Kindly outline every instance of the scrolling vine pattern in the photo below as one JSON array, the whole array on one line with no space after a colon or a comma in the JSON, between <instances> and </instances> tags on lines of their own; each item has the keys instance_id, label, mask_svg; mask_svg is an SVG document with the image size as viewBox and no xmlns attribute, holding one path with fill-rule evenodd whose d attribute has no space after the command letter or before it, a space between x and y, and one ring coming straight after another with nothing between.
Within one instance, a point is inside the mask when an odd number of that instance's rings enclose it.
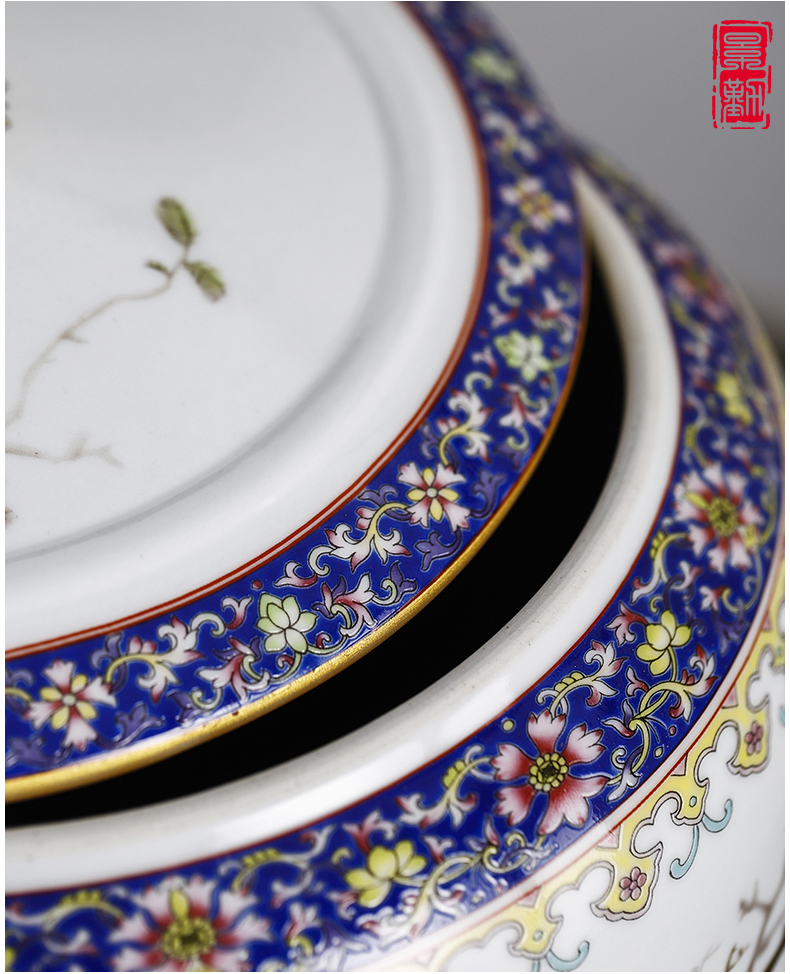
<instances>
[{"instance_id":1,"label":"scrolling vine pattern","mask_svg":"<svg viewBox=\"0 0 790 974\"><path fill-rule=\"evenodd\" d=\"M489 264L478 316L456 370L418 430L365 488L327 521L277 557L219 591L140 624L49 651L21 654L7 667L7 777L15 778L65 767L96 755L134 746L177 728L185 730L256 704L357 645L433 584L450 562L468 547L531 465L558 412L578 350L582 257L580 230L565 158L556 132L513 63L474 14L429 19L435 39L454 67L478 130L488 172L492 226ZM151 263L166 278L159 293L183 265L212 298L220 295L222 283L210 268L186 260L194 233L188 213L174 200L162 200L158 216L185 252L174 267Z\"/></svg>"},{"instance_id":2,"label":"scrolling vine pattern","mask_svg":"<svg viewBox=\"0 0 790 974\"><path fill-rule=\"evenodd\" d=\"M497 932L508 931L509 953L530 960L533 970L576 970L601 964L597 941L605 941L608 933L597 924L597 935L578 943L575 951L558 945L563 919L562 901L567 895L580 891L590 874L603 870L609 876L601 894L581 908L608 922L639 920L650 912L660 884L666 886L666 875L673 881L683 880L693 869L702 843L710 842L727 829L734 814L741 812L739 842L749 841L754 825L728 796L718 807L710 801L710 772L706 762L718 749L730 775L746 778L765 771L770 764L777 734L783 734L782 722L772 720L772 711L781 715L782 683L784 672L784 563L775 581L772 603L749 657L717 713L677 767L645 801L598 844L542 886L530 890L517 901L441 945L429 958L427 953L413 969L444 971L450 958L458 969L460 951L481 949ZM756 969L757 958L775 943L782 910L777 906L771 921L752 944L752 958L746 969ZM740 891L749 890L753 901L738 900L737 882L729 891L733 919L742 919L754 908L771 910L771 903L757 904L755 891L745 879ZM670 859L665 842L683 833L688 851L684 858ZM732 948L725 969L732 969L736 948ZM722 951L717 945L711 951L721 964ZM672 889L662 889L662 897L673 897ZM780 822L780 814L773 815L773 823Z\"/></svg>"},{"instance_id":3,"label":"scrolling vine pattern","mask_svg":"<svg viewBox=\"0 0 790 974\"><path fill-rule=\"evenodd\" d=\"M456 748L397 783L333 815L277 839L184 867L78 890L11 897L9 918L19 962L56 970L66 956L86 969L143 970L334 970L361 966L446 927L523 882L583 837L670 759L718 690L731 687L768 580L778 561L781 479L779 419L763 370L732 299L691 241L622 175L586 154L581 160L633 232L663 294L681 369L683 398L681 439L672 477L653 532L631 572L585 637L533 688ZM270 638L275 652L302 653L320 609L263 591L254 608L264 644L232 646L219 668L247 683ZM444 45L507 92L517 71L466 5L423 7L423 14ZM402 465L406 498L392 515L431 524L432 512L458 528L472 514L440 453L429 477L418 463ZM172 663L156 669L158 649L120 641L102 651L118 673L127 657L144 657L152 693L174 682L176 662L194 650L200 625L233 626L202 615L167 631ZM342 550L349 563L379 511L397 491L366 498L361 539L346 525L326 537L332 552ZM312 584L329 553L293 564L290 578ZM346 625L361 614L342 599L363 589L326 591L324 609L343 605ZM421 441L432 449L452 428L433 421ZM93 685L85 678L76 689L71 669L59 682L75 699ZM640 876L626 875L629 902L639 903ZM402 540L396 527L384 540L392 557ZM235 622L252 606L238 602L225 607ZM522 371L538 365L517 341ZM482 449L480 438L464 438L468 450ZM249 671L243 674L241 655L249 656ZM535 106L519 102L529 118Z\"/></svg>"}]
</instances>

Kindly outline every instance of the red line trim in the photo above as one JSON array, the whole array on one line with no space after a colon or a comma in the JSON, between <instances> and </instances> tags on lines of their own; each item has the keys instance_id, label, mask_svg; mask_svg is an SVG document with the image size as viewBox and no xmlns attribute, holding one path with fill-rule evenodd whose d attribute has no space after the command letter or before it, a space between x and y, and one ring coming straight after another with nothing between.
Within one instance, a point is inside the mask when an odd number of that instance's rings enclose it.
<instances>
[{"instance_id":1,"label":"red line trim","mask_svg":"<svg viewBox=\"0 0 790 974\"><path fill-rule=\"evenodd\" d=\"M466 348L480 310L490 259L492 226L486 162L480 135L464 92L446 57L419 19L407 8L412 18L438 53L453 87L456 91L472 142L481 194L481 237L479 254L472 292L459 334L448 361L418 410L387 449L340 495L336 497L308 521L276 544L238 568L186 593L142 611L65 635L7 649L5 657L9 659L36 654L116 631L177 609L198 598L209 595L269 562L300 540L345 504L388 463L414 432L440 397Z\"/></svg>"},{"instance_id":2,"label":"red line trim","mask_svg":"<svg viewBox=\"0 0 790 974\"><path fill-rule=\"evenodd\" d=\"M499 720L505 711L502 711L486 724L457 744L394 781L368 795L350 802L333 812L289 831L284 831L249 844L228 849L211 856L192 859L158 869L126 874L97 881L88 885L103 886L114 883L165 873L169 874L175 871L203 864L215 860L240 854L263 843L270 844L278 841L298 831L305 831L313 828L329 817L339 817L356 806L398 786L398 785L455 750L482 730ZM715 709L679 758L669 768L635 807L630 809L621 816L608 831L611 832L646 803L683 762L722 709L728 694L737 681L748 663L760 633L771 610L771 605L776 589L777 578L757 629L754 618L750 628L756 635L751 648L745 653L743 661L728 686L727 694L723 694L721 705ZM73 885L54 888L43 888L18 894L10 893L6 894L7 899L17 896L33 896L45 893L67 892L73 890ZM619 814L616 810L595 824L605 823ZM591 848L585 848L568 866L572 865L589 852ZM542 878L534 889L541 888L550 878ZM728 681L732 674L734 667L725 674ZM692 733L691 727L683 740L685 741ZM698 727L699 721L692 726L695 731ZM778 546L775 559L781 550ZM522 895L529 895L531 889ZM581 835L577 841L581 841Z\"/></svg>"}]
</instances>

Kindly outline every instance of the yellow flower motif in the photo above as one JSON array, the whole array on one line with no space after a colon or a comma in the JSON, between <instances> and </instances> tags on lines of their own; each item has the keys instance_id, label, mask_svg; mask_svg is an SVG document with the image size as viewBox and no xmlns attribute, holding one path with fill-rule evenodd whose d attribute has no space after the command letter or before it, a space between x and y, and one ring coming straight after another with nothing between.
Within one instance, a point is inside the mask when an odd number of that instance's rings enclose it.
<instances>
[{"instance_id":1,"label":"yellow flower motif","mask_svg":"<svg viewBox=\"0 0 790 974\"><path fill-rule=\"evenodd\" d=\"M73 746L83 752L89 742L96 739L97 733L89 723L98 716L97 703L115 707L116 699L98 675L89 681L87 675L75 673L75 662L57 659L43 671L51 685L41 688L40 700L32 700L25 715L37 730L49 722L52 729L56 731L67 728L63 740L64 746Z\"/></svg>"},{"instance_id":2,"label":"yellow flower motif","mask_svg":"<svg viewBox=\"0 0 790 974\"><path fill-rule=\"evenodd\" d=\"M167 956L178 961L193 961L201 956L210 952L217 942L217 935L211 923L204 917L191 915L191 904L184 892L178 889L172 889L169 894L169 907L173 920L161 934L161 948Z\"/></svg>"},{"instance_id":3,"label":"yellow flower motif","mask_svg":"<svg viewBox=\"0 0 790 974\"><path fill-rule=\"evenodd\" d=\"M529 785L537 791L548 792L559 787L567 775L569 768L563 755L555 752L540 755L529 770Z\"/></svg>"},{"instance_id":4,"label":"yellow flower motif","mask_svg":"<svg viewBox=\"0 0 790 974\"><path fill-rule=\"evenodd\" d=\"M40 693L41 699L58 705L50 717L50 724L54 730L60 729L68 723L70 715L70 708L74 707L80 715L87 720L94 719L98 713L97 709L89 701L80 699L77 695L88 686L88 677L83 674L79 674L72 679L69 689L65 693L57 687L43 687Z\"/></svg>"},{"instance_id":5,"label":"yellow flower motif","mask_svg":"<svg viewBox=\"0 0 790 974\"><path fill-rule=\"evenodd\" d=\"M753 413L744 399L740 382L734 374L723 371L719 371L716 378L715 389L724 402L724 410L727 416L737 420L742 420L747 426L753 422Z\"/></svg>"},{"instance_id":6,"label":"yellow flower motif","mask_svg":"<svg viewBox=\"0 0 790 974\"><path fill-rule=\"evenodd\" d=\"M540 335L527 336L515 329L511 329L508 334L499 336L494 339L494 343L497 349L503 357L509 367L519 369L523 378L527 382L532 382L540 373L551 371L552 364L544 354L544 342Z\"/></svg>"},{"instance_id":7,"label":"yellow flower motif","mask_svg":"<svg viewBox=\"0 0 790 974\"><path fill-rule=\"evenodd\" d=\"M352 870L345 874L345 881L353 890L357 891L359 904L364 907L373 908L381 904L389 893L393 883L404 883L414 885L407 880L421 871L428 864L425 857L414 854L414 847L411 841L405 840L397 843L393 849L374 845L367 857L366 867Z\"/></svg>"},{"instance_id":8,"label":"yellow flower motif","mask_svg":"<svg viewBox=\"0 0 790 974\"><path fill-rule=\"evenodd\" d=\"M518 71L514 63L509 59L505 59L492 50L484 49L478 49L469 55L468 60L469 65L475 73L488 80L507 86L514 84L518 79Z\"/></svg>"},{"instance_id":9,"label":"yellow flower motif","mask_svg":"<svg viewBox=\"0 0 790 974\"><path fill-rule=\"evenodd\" d=\"M294 596L288 596L283 599L264 593L259 599L259 618L256 627L267 634L263 644L266 652L274 653L283 650L287 644L295 653L304 654L308 649L308 644L304 634L311 630L316 624L317 616L312 612L302 610Z\"/></svg>"},{"instance_id":10,"label":"yellow flower motif","mask_svg":"<svg viewBox=\"0 0 790 974\"><path fill-rule=\"evenodd\" d=\"M433 521L440 521L445 513L445 505L441 502L455 503L460 497L459 493L450 487L443 485L445 479L440 469L438 478L434 469L426 468L422 472L422 485L413 487L407 494L408 499L413 502L416 508L426 507L428 515Z\"/></svg>"},{"instance_id":11,"label":"yellow flower motif","mask_svg":"<svg viewBox=\"0 0 790 974\"><path fill-rule=\"evenodd\" d=\"M680 625L670 610L665 610L661 615L659 624L648 624L645 628L646 642L637 647L636 654L639 659L648 663L651 673L658 675L664 672L669 668L671 661L670 647L677 647L686 644L691 637L691 629L687 624Z\"/></svg>"}]
</instances>

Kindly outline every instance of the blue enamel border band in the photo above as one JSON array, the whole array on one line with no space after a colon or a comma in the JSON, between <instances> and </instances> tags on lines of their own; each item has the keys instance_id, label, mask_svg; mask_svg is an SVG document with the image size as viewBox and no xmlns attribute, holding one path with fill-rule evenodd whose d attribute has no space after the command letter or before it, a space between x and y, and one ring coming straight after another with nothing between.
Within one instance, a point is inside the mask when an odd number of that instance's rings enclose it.
<instances>
[{"instance_id":1,"label":"blue enamel border band","mask_svg":"<svg viewBox=\"0 0 790 974\"><path fill-rule=\"evenodd\" d=\"M472 9L453 8L437 15L429 5L417 13L448 62L469 109L484 155L491 212L490 256L476 321L457 367L418 430L355 498L279 556L216 592L123 630L11 659L6 672L7 799L22 798L64 788L157 759L251 716L326 676L408 611L414 600L439 587L501 513L531 472L562 408L578 356L585 256L566 161L555 126L540 108L519 69Z\"/></svg>"},{"instance_id":2,"label":"blue enamel border band","mask_svg":"<svg viewBox=\"0 0 790 974\"><path fill-rule=\"evenodd\" d=\"M700 716L737 671L771 574L781 555L782 456L778 405L734 302L691 240L623 176L596 158L582 156L582 162L634 235L663 295L682 370L682 432L675 467L654 530L631 573L590 630L537 685L454 750L392 786L342 811L277 839L183 867L79 889L9 897L7 940L16 969L62 970L66 961L86 970L188 970L198 966L226 970L339 970L372 964L474 912L537 874L626 802L656 771L672 769L684 744L697 737ZM470 18L464 6L445 15L449 18Z\"/></svg>"}]
</instances>

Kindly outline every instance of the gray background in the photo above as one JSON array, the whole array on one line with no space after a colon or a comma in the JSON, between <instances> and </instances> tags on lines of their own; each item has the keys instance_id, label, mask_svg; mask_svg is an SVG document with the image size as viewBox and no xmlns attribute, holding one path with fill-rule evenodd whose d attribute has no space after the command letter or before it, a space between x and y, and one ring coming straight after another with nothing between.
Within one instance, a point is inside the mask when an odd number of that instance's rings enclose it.
<instances>
[{"instance_id":1,"label":"gray background","mask_svg":"<svg viewBox=\"0 0 790 974\"><path fill-rule=\"evenodd\" d=\"M784 4L778 2L548 2L484 2L481 6L499 27L501 36L523 60L562 125L570 132L596 146L634 175L673 210L711 258L736 276L780 348L784 343ZM772 92L765 104L772 117L770 129L749 131L714 130L711 117L713 24L724 19L771 20L775 34L768 50L773 74Z\"/></svg>"}]
</instances>

